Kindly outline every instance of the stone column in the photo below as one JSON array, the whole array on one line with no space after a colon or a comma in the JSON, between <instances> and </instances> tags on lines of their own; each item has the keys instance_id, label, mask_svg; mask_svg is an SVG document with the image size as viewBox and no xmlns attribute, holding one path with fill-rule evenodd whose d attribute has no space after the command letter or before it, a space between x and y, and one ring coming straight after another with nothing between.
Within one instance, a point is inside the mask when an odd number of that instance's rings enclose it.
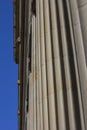
<instances>
[{"instance_id":1,"label":"stone column","mask_svg":"<svg viewBox=\"0 0 87 130\"><path fill-rule=\"evenodd\" d=\"M54 83L53 72L52 53L51 41L50 26L49 11L49 2L48 0L44 0L43 2L44 8L44 18L45 24L44 22L45 28L45 39L46 53L46 60L47 74L47 80L48 94L48 106L49 110L48 108L49 112L49 126L50 128L48 129L52 130L56 130L57 129L56 124L56 117L55 104L55 100L54 87Z\"/></svg>"},{"instance_id":2,"label":"stone column","mask_svg":"<svg viewBox=\"0 0 87 130\"><path fill-rule=\"evenodd\" d=\"M42 95L43 109L43 129L45 130L49 130L48 114L48 103L47 88L47 82L46 67L46 59L45 55L46 57L45 52L46 54L45 49L45 38L44 34L45 36L44 32L45 34L44 29L44 23L43 8L43 0L39 0L40 2L40 12L39 10L40 16L40 24L39 22L40 30L40 43L41 57L41 70L42 84Z\"/></svg>"},{"instance_id":3,"label":"stone column","mask_svg":"<svg viewBox=\"0 0 87 130\"><path fill-rule=\"evenodd\" d=\"M72 86L71 83L70 68L69 63L69 59L67 45L66 33L65 26L64 12L63 5L63 1L62 0L60 1L58 0L59 14L60 24L61 28L60 26L61 30L61 37L62 41L63 55L64 64L65 76L66 83L67 95L68 109L69 120L70 130L76 130L75 118L74 113L74 107L72 93L72 87L76 87L74 86Z\"/></svg>"},{"instance_id":4,"label":"stone column","mask_svg":"<svg viewBox=\"0 0 87 130\"><path fill-rule=\"evenodd\" d=\"M75 39L75 43L77 58L78 66L79 74L81 89L80 87L82 96L83 107L85 120L86 130L87 128L87 122L86 124L87 120L87 69L85 55L83 43L83 41L81 27L79 15L77 1L75 0L71 1L73 0L70 0L71 11L72 13L73 26Z\"/></svg>"}]
</instances>

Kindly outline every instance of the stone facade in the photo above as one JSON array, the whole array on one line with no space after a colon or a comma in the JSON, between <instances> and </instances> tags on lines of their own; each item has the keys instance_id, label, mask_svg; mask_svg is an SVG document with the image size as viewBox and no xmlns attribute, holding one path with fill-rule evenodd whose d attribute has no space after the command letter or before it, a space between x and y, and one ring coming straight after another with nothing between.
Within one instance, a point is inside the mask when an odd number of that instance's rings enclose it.
<instances>
[{"instance_id":1,"label":"stone facade","mask_svg":"<svg viewBox=\"0 0 87 130\"><path fill-rule=\"evenodd\" d=\"M14 0L14 57L19 69L18 70L18 112L19 130L87 130L87 70L87 0Z\"/></svg>"}]
</instances>

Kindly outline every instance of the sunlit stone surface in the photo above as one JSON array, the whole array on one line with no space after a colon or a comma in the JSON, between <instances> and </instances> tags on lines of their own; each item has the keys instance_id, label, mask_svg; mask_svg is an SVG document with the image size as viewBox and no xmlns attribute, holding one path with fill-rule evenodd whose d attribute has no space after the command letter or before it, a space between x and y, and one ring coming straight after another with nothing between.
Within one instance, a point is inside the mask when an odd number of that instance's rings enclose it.
<instances>
[{"instance_id":1,"label":"sunlit stone surface","mask_svg":"<svg viewBox=\"0 0 87 130\"><path fill-rule=\"evenodd\" d=\"M18 124L19 130L87 130L87 0L14 0L14 56L15 60L19 67L18 74Z\"/></svg>"}]
</instances>

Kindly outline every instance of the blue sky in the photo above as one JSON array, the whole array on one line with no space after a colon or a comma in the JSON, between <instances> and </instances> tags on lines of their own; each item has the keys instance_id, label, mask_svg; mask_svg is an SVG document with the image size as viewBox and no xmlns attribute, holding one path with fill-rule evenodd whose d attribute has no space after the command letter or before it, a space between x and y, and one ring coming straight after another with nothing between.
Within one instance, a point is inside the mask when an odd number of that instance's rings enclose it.
<instances>
[{"instance_id":1,"label":"blue sky","mask_svg":"<svg viewBox=\"0 0 87 130\"><path fill-rule=\"evenodd\" d=\"M0 130L17 130L17 103L18 99L17 94L17 85L16 83L18 75L17 72L17 66L14 61L13 54L13 0L0 0Z\"/></svg>"}]
</instances>

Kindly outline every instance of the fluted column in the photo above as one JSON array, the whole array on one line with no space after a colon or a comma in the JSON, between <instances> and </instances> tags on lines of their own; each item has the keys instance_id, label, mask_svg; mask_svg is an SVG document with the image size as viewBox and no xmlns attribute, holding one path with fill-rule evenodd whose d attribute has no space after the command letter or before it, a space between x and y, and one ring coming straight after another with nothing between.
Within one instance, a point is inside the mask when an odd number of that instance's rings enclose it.
<instances>
[{"instance_id":1,"label":"fluted column","mask_svg":"<svg viewBox=\"0 0 87 130\"><path fill-rule=\"evenodd\" d=\"M73 26L75 39L75 43L77 58L78 66L79 74L81 89L82 99L84 111L85 122L86 128L87 130L87 122L86 124L87 120L87 98L86 100L87 96L87 69L85 56L83 44L82 32L81 31L81 26L80 22L78 9L77 2L76 0L70 0L71 11L72 13Z\"/></svg>"},{"instance_id":2,"label":"fluted column","mask_svg":"<svg viewBox=\"0 0 87 130\"><path fill-rule=\"evenodd\" d=\"M45 50L45 44L44 29L44 24L43 9L43 0L39 0L40 2L40 12L39 10L40 16L40 41L41 45L40 43L41 57L41 69L42 83L42 95L43 109L43 129L49 130L48 117L48 103L47 88L47 80L46 69L46 65Z\"/></svg>"},{"instance_id":3,"label":"fluted column","mask_svg":"<svg viewBox=\"0 0 87 130\"><path fill-rule=\"evenodd\" d=\"M50 130L55 130L57 129L56 124L56 115L55 106L55 102L54 87L54 83L53 72L52 53L51 41L50 26L49 11L49 2L48 0L44 0L44 18L45 24L44 22L45 28L45 39L46 53L46 60L47 74L47 83L48 87L47 85L48 89L48 104L49 108L48 106L49 110L49 124Z\"/></svg>"},{"instance_id":4,"label":"fluted column","mask_svg":"<svg viewBox=\"0 0 87 130\"><path fill-rule=\"evenodd\" d=\"M66 37L65 22L64 16L63 1L62 0L60 1L58 0L59 14L61 32L62 43L63 53L64 66L65 74L66 83L67 95L68 108L69 116L69 120L70 130L76 130L75 118L74 113L74 107L72 93L72 87L76 87L74 86L72 86L71 83L70 68L69 63L69 59L67 47L67 41Z\"/></svg>"},{"instance_id":5,"label":"fluted column","mask_svg":"<svg viewBox=\"0 0 87 130\"><path fill-rule=\"evenodd\" d=\"M29 103L28 108L27 121L27 129L32 129L33 130L33 86L32 77L32 73L30 73L29 76Z\"/></svg>"},{"instance_id":6,"label":"fluted column","mask_svg":"<svg viewBox=\"0 0 87 130\"><path fill-rule=\"evenodd\" d=\"M72 20L72 16L71 11L70 4L68 0L66 0L67 7L68 13L69 22L70 32L72 42L70 43L72 43L72 47L74 60L75 70L76 78L77 88L77 92L79 105L80 115L81 125L81 129L84 130L85 130L84 117L83 108L82 104L83 106L82 99L81 95L82 97L81 93L80 84L79 78L78 67L76 55L75 46L75 41L73 31Z\"/></svg>"},{"instance_id":7,"label":"fluted column","mask_svg":"<svg viewBox=\"0 0 87 130\"><path fill-rule=\"evenodd\" d=\"M66 123L65 119L64 106L63 87L62 81L61 68L60 60L61 56L60 58L59 46L58 29L57 18L56 1L54 0L50 0L50 6L51 10L50 11L51 21L52 31L51 29L52 35L51 34L52 39L53 55L54 69L55 73L54 71L55 75L55 80L56 84L55 85L56 91L55 91L57 95L57 104L58 114L57 112L58 118L58 123L57 121L59 128L59 130L66 130L66 126L65 122Z\"/></svg>"},{"instance_id":8,"label":"fluted column","mask_svg":"<svg viewBox=\"0 0 87 130\"><path fill-rule=\"evenodd\" d=\"M35 32L36 28L35 24L36 26L35 21L35 17L33 14L32 19L32 24L33 22L32 26L33 30L32 28L33 32L33 39L32 37L33 43L33 48L34 46L33 53L33 73L32 71L33 75L33 97L34 95L33 100L33 120L34 124L33 125L33 129L36 130L36 62L35 57L36 59L35 55L36 57L36 39Z\"/></svg>"},{"instance_id":9,"label":"fluted column","mask_svg":"<svg viewBox=\"0 0 87 130\"><path fill-rule=\"evenodd\" d=\"M84 48L86 60L86 66L87 64L87 0L76 0L78 1L77 4L78 2L78 7L80 20L81 28L83 39Z\"/></svg>"},{"instance_id":10,"label":"fluted column","mask_svg":"<svg viewBox=\"0 0 87 130\"><path fill-rule=\"evenodd\" d=\"M19 64L19 81L20 79L19 87L22 85L23 88L19 89L19 101L18 99L19 104L18 109L19 107L19 129L36 130L87 130L87 70L87 44L86 46L87 38L87 28L86 26L87 22L86 20L87 0L29 0L25 1L19 0L19 2L16 1L17 10L20 11L15 12L17 19L20 19L15 22L18 29L16 31L18 36L16 48L18 52L16 52L17 54L16 60Z\"/></svg>"},{"instance_id":11,"label":"fluted column","mask_svg":"<svg viewBox=\"0 0 87 130\"><path fill-rule=\"evenodd\" d=\"M43 125L44 127L43 122L43 105L42 94L43 96L42 91L42 81L41 68L41 51L40 47L41 49L40 45L41 47L40 34L40 1L38 1L40 0L36 1L36 10L37 24L37 33L36 31L37 35L37 43L38 49L37 53L38 57L38 91L39 103L38 101L39 108L39 112L38 110L39 114L38 112L39 116L39 125L37 129L37 130L40 129L38 130L43 130Z\"/></svg>"}]
</instances>

